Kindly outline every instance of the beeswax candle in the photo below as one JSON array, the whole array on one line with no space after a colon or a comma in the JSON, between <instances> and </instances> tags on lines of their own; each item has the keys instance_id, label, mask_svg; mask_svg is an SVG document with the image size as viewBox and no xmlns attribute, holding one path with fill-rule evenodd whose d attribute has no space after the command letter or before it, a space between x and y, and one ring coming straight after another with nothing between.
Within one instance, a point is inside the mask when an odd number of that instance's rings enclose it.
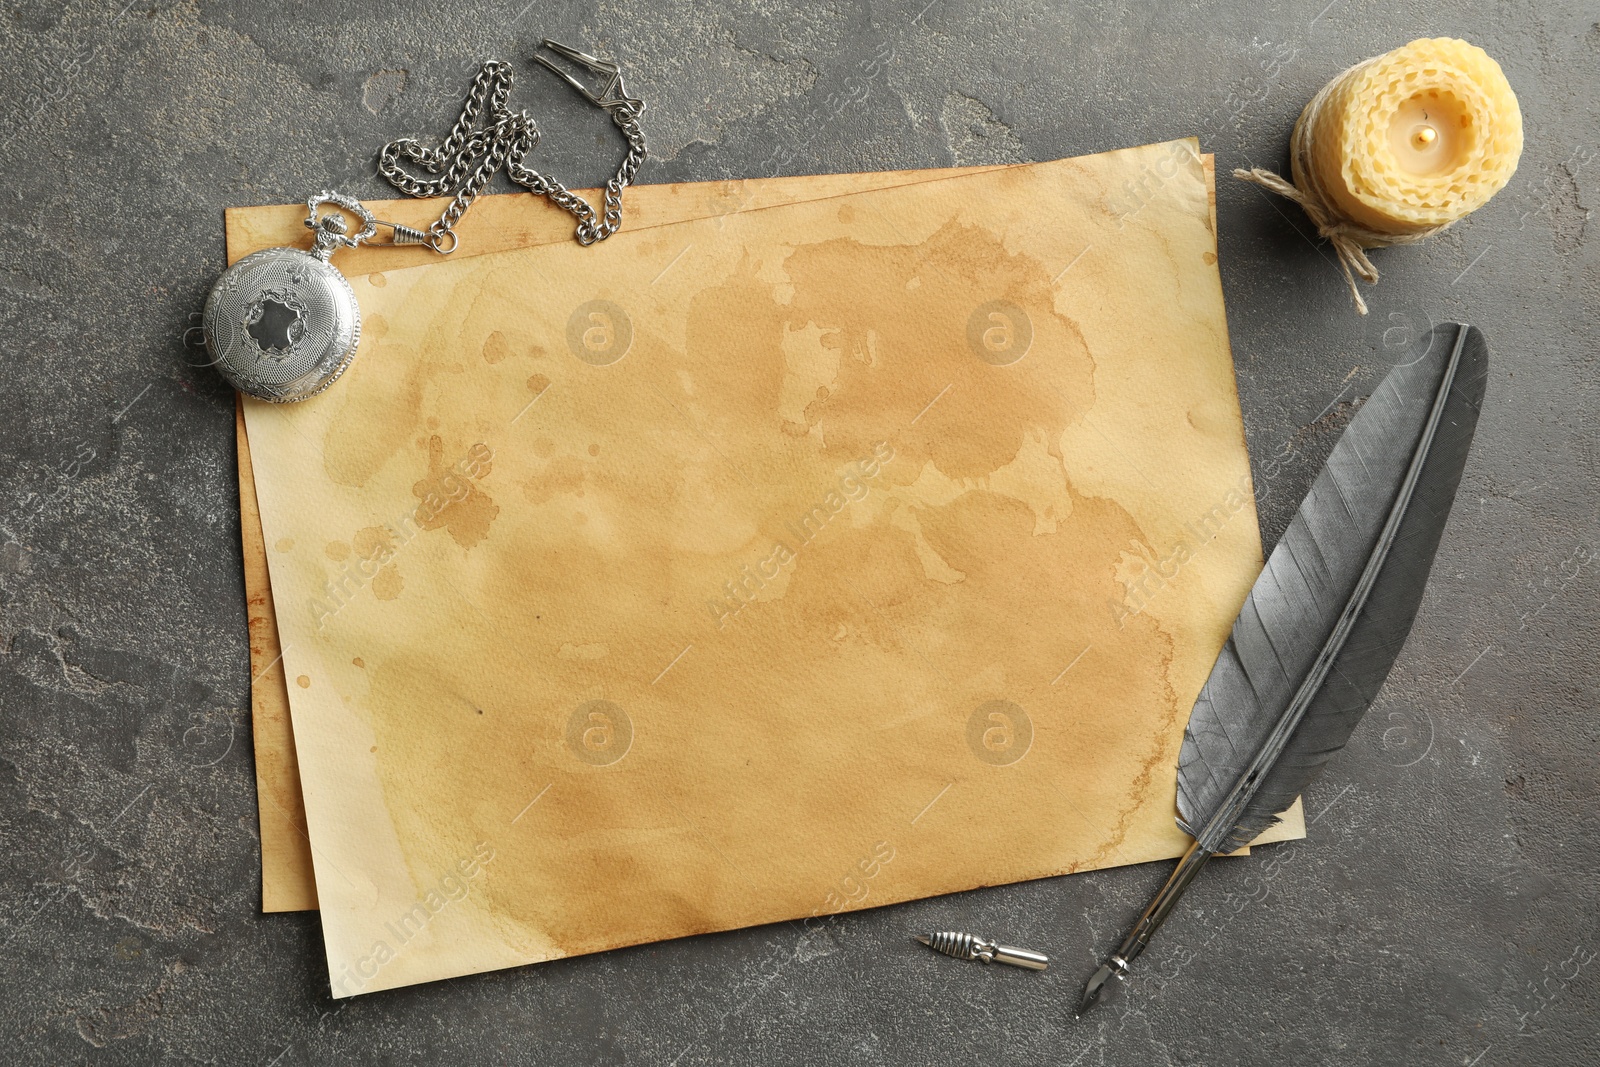
<instances>
[{"instance_id":1,"label":"beeswax candle","mask_svg":"<svg viewBox=\"0 0 1600 1067\"><path fill-rule=\"evenodd\" d=\"M1367 311L1351 274L1372 282L1378 277L1364 250L1415 241L1440 231L1484 204L1509 181L1519 161L1524 133L1517 99L1498 64L1479 47L1451 38L1420 39L1346 70L1321 90L1303 110L1291 139L1291 182L1258 168L1234 173L1298 201L1324 236L1334 243L1359 310Z\"/></svg>"},{"instance_id":2,"label":"beeswax candle","mask_svg":"<svg viewBox=\"0 0 1600 1067\"><path fill-rule=\"evenodd\" d=\"M1326 101L1313 114L1309 106L1299 122L1311 123L1309 164L1319 184L1346 217L1381 233L1411 234L1449 224L1481 206L1507 183L1519 162L1523 137L1519 104L1499 65L1479 47L1457 39L1421 39L1356 67L1336 79Z\"/></svg>"}]
</instances>

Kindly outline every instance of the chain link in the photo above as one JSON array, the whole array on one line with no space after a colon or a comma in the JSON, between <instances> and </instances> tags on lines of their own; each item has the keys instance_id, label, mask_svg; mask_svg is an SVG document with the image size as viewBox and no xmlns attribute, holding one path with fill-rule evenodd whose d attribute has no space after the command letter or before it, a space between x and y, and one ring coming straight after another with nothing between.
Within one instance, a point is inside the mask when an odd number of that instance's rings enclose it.
<instances>
[{"instance_id":1,"label":"chain link","mask_svg":"<svg viewBox=\"0 0 1600 1067\"><path fill-rule=\"evenodd\" d=\"M539 128L525 110L511 111L507 105L515 77L510 65L494 60L486 62L475 77L454 127L437 148L429 148L414 138L402 138L385 145L378 156L378 172L403 193L415 197L454 196L441 215L427 230L430 246L443 254L453 250L457 240L454 227L502 166L510 180L549 200L578 219L575 237L584 246L606 239L621 226L623 189L631 183L649 151L639 119L644 103L621 96L613 100L609 91L598 98L570 77L561 75L609 114L628 141L629 149L616 174L605 185L602 214L554 178L542 174L522 162L540 140ZM616 87L621 84L614 65L585 56L592 68L611 73ZM407 171L401 161L413 164L431 177L420 177ZM583 55L563 49L564 55Z\"/></svg>"}]
</instances>

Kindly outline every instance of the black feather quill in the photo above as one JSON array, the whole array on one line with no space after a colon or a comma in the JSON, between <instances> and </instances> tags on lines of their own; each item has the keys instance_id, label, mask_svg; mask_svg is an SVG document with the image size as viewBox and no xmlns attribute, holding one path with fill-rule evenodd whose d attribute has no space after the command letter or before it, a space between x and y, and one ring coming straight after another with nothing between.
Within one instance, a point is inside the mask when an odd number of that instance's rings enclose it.
<instances>
[{"instance_id":1,"label":"black feather quill","mask_svg":"<svg viewBox=\"0 0 1600 1067\"><path fill-rule=\"evenodd\" d=\"M1344 745L1383 684L1412 626L1466 461L1487 381L1488 351L1481 333L1471 326L1446 323L1418 342L1420 354L1392 369L1346 429L1256 581L1191 715L1177 770L1179 826L1196 841L1118 951L1091 979L1082 1004L1086 1010L1120 979L1208 858L1243 846L1272 824Z\"/></svg>"}]
</instances>

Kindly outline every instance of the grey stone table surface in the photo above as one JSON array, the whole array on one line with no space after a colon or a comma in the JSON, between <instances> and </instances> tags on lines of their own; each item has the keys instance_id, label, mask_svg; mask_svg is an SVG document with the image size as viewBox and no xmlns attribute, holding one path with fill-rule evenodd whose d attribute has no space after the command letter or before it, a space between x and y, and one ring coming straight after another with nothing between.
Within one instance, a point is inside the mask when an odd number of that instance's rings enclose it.
<instances>
[{"instance_id":1,"label":"grey stone table surface","mask_svg":"<svg viewBox=\"0 0 1600 1067\"><path fill-rule=\"evenodd\" d=\"M0 14L0 197L0 382L0 1059L7 1063L912 1064L1592 1064L1600 1061L1600 808L1596 771L1597 327L1600 245L1587 230L1600 185L1600 8L1573 0L1512 4L1329 0L1153 5L946 0L826 5L799 3L242 3L237 0L8 0ZM1292 206L1224 176L1219 189L1221 267L1264 537L1275 541L1350 411L1429 320L1467 319L1484 329L1496 354L1478 438L1418 623L1379 703L1309 797L1310 838L1209 870L1151 950L1122 1005L1076 1022L1070 1009L1085 975L1167 872L1157 864L1005 887L847 915L810 936L789 924L672 942L341 1001L331 1000L315 915L261 915L231 395L178 341L222 263L224 206L299 200L323 186L389 196L371 168L376 147L393 136L440 131L481 58L515 60L525 97L548 133L538 158L574 184L603 179L619 146L604 118L526 60L543 35L618 55L650 107L647 181L906 168L1050 159L1195 134L1226 171L1252 162L1281 168L1294 115L1317 88L1345 66L1423 35L1465 36L1497 56L1523 103L1528 145L1513 183L1474 218L1421 246L1377 253L1384 277L1357 318L1327 250ZM1059 963L1043 975L957 964L909 942L927 927L984 930L1052 952Z\"/></svg>"}]
</instances>

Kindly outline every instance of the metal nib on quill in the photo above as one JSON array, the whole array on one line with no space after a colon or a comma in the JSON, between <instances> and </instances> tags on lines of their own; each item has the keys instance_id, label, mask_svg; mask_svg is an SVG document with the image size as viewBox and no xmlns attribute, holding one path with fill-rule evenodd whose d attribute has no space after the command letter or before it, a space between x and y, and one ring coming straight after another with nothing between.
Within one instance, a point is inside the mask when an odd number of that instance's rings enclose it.
<instances>
[{"instance_id":1,"label":"metal nib on quill","mask_svg":"<svg viewBox=\"0 0 1600 1067\"><path fill-rule=\"evenodd\" d=\"M936 932L916 936L916 940L942 954L961 960L978 960L984 963L998 962L1031 970L1044 971L1048 965L1048 957L1042 953L1000 944L968 933L950 932Z\"/></svg>"},{"instance_id":2,"label":"metal nib on quill","mask_svg":"<svg viewBox=\"0 0 1600 1067\"><path fill-rule=\"evenodd\" d=\"M1087 984L1078 1011L1081 1016L1100 1003L1113 1001L1120 992L1130 964L1143 950L1199 871L1215 853L1202 848L1197 841L1188 850L1173 873L1114 954L1096 970Z\"/></svg>"}]
</instances>

